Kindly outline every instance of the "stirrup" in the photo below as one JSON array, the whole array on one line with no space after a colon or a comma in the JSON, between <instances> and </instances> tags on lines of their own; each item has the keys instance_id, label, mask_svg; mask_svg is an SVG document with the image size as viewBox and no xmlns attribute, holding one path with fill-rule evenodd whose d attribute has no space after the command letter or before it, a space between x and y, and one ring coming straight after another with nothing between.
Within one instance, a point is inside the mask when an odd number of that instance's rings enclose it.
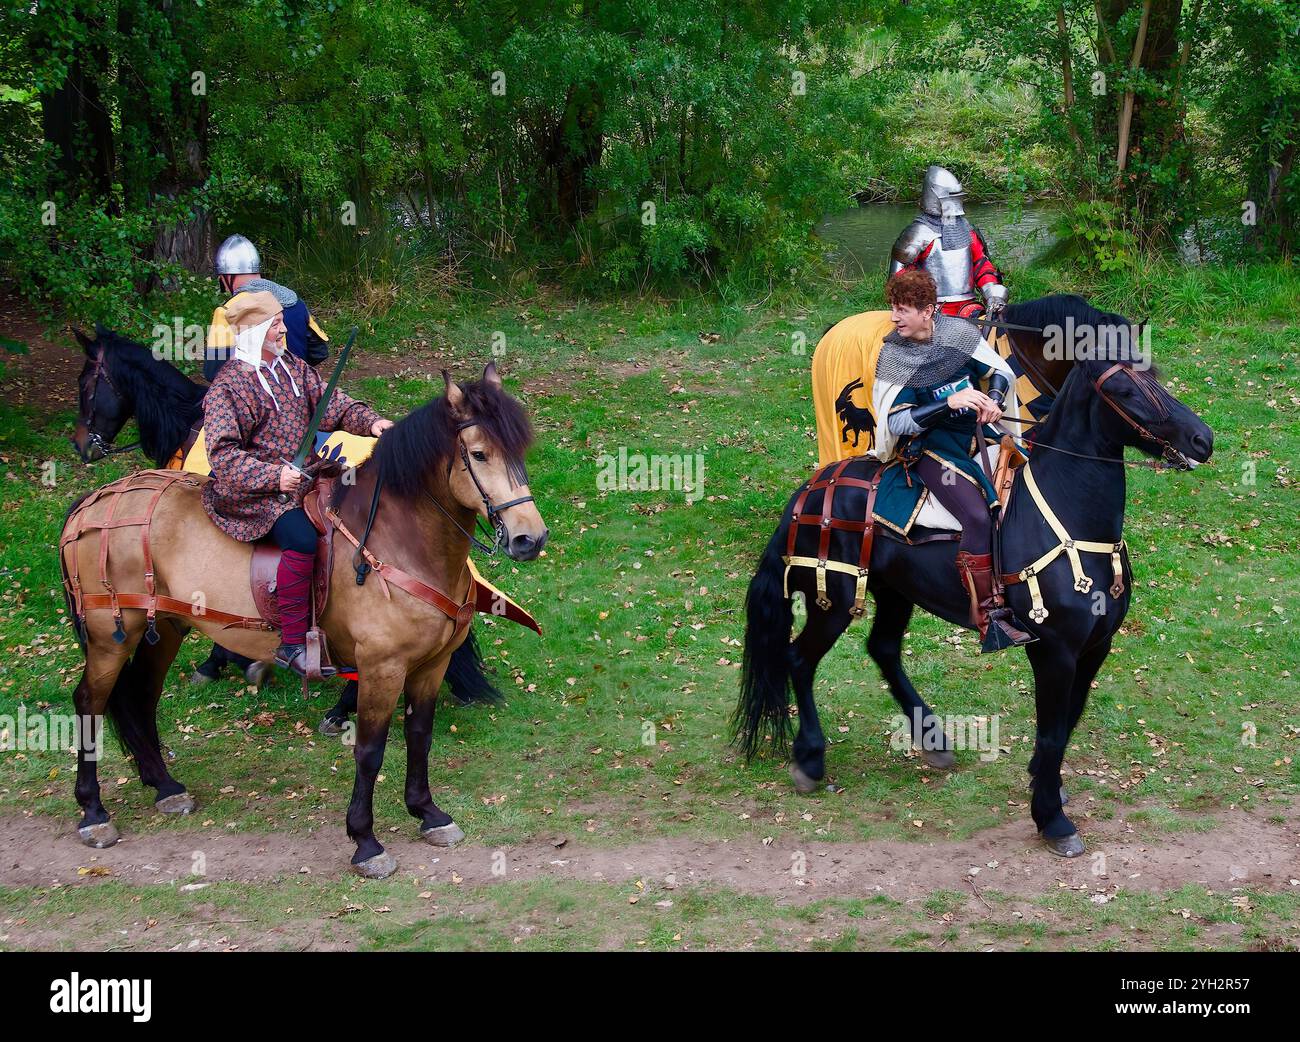
<instances>
[{"instance_id":1,"label":"stirrup","mask_svg":"<svg viewBox=\"0 0 1300 1042\"><path fill-rule=\"evenodd\" d=\"M275 651L274 660L277 665L291 671L301 678L307 679L306 665L307 651L305 643L299 644L282 644ZM322 679L335 676L338 671L337 667L330 665L322 664L320 670Z\"/></svg>"},{"instance_id":2,"label":"stirrup","mask_svg":"<svg viewBox=\"0 0 1300 1042\"><path fill-rule=\"evenodd\" d=\"M988 613L986 628L982 638L981 653L990 653L1035 642L1038 638L1020 628L1019 622L1009 608L1002 606L991 609Z\"/></svg>"}]
</instances>

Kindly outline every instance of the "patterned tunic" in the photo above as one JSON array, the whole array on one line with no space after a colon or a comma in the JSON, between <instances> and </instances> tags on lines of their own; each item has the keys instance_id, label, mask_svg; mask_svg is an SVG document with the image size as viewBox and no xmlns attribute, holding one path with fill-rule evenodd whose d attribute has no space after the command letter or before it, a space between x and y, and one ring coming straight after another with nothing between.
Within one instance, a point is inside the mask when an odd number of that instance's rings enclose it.
<instances>
[{"instance_id":1,"label":"patterned tunic","mask_svg":"<svg viewBox=\"0 0 1300 1042\"><path fill-rule=\"evenodd\" d=\"M279 383L263 370L275 399L274 403L251 366L239 361L224 365L204 398L204 431L212 478L203 488L203 505L216 525L237 540L250 542L265 536L283 513L300 506L311 484L304 480L285 502L278 501L280 470L297 452L325 386L318 373L302 360L286 351L282 358L302 394L296 397L278 363L274 369ZM381 418L373 409L336 389L322 422L321 431L341 430L368 437L375 421Z\"/></svg>"}]
</instances>

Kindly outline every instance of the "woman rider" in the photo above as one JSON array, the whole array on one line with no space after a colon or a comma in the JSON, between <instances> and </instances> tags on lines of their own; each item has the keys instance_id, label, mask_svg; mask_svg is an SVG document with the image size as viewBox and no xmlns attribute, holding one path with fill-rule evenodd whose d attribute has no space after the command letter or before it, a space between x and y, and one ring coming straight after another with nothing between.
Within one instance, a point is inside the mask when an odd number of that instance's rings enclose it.
<instances>
[{"instance_id":1,"label":"woman rider","mask_svg":"<svg viewBox=\"0 0 1300 1042\"><path fill-rule=\"evenodd\" d=\"M913 270L896 273L889 281L887 295L896 330L885 338L877 365L876 380L900 387L886 416L889 433L898 438L895 463L883 471L877 509L892 498L895 519L907 519L899 528L906 534L928 491L958 520L962 529L956 565L971 598L970 622L979 629L984 652L1034 641L1006 606L994 600L990 507L998 502L995 492L974 454L976 423L996 423L1014 376L1004 360L986 344L976 325L938 312L935 282L927 272ZM982 382L987 384L987 394L977 388ZM918 478L922 489L915 488L912 478ZM997 632L988 633L991 620Z\"/></svg>"},{"instance_id":2,"label":"woman rider","mask_svg":"<svg viewBox=\"0 0 1300 1042\"><path fill-rule=\"evenodd\" d=\"M276 663L301 675L305 674L305 644L317 534L301 505L310 484L299 471L285 462L296 454L325 387L316 370L286 350L282 306L270 291L239 293L224 306L225 316L236 337L230 364L224 364L204 398L204 429L212 479L203 488L203 505L216 525L235 539L249 543L269 534L283 552L278 566L276 591L282 626L281 643L275 654ZM393 423L337 389L322 420L321 431L342 429L352 434L377 437Z\"/></svg>"}]
</instances>

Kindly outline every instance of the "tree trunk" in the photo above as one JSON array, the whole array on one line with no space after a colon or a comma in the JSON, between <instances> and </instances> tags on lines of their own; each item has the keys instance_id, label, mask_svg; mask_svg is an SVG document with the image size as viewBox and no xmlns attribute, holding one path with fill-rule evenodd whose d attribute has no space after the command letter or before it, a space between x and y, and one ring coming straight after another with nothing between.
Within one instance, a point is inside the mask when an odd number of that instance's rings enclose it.
<instances>
[{"instance_id":1,"label":"tree trunk","mask_svg":"<svg viewBox=\"0 0 1300 1042\"><path fill-rule=\"evenodd\" d=\"M603 149L603 99L598 88L588 87L574 91L570 96L563 116L556 130L556 145L553 153L556 176L556 199L558 215L564 224L571 225L595 212L598 202L598 191L591 182L590 173L598 167Z\"/></svg>"},{"instance_id":2,"label":"tree trunk","mask_svg":"<svg viewBox=\"0 0 1300 1042\"><path fill-rule=\"evenodd\" d=\"M91 27L87 34L92 43L73 52L62 83L40 96L42 137L55 148L56 182L50 186L51 190L62 188L75 193L85 187L113 214L117 208L112 195L115 167L115 155L111 114L104 104L101 86L108 76L109 59L106 45ZM31 43L35 64L56 50L37 5L37 27L32 33Z\"/></svg>"}]
</instances>

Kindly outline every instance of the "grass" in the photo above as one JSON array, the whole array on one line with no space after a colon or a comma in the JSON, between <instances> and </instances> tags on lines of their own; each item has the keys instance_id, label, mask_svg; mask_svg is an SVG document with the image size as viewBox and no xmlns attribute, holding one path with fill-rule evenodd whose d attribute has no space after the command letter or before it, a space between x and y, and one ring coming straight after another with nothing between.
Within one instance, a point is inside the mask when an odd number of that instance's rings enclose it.
<instances>
[{"instance_id":1,"label":"grass","mask_svg":"<svg viewBox=\"0 0 1300 1042\"><path fill-rule=\"evenodd\" d=\"M471 376L499 346L498 363L531 412L540 438L530 465L534 492L553 535L546 557L529 565L480 561L483 572L537 613L546 637L482 619L479 640L510 701L502 708L440 708L430 766L435 798L477 842L494 845L562 832L588 843L619 844L647 836L959 839L1010 819L1028 824L1024 772L1034 725L1030 669L1022 656L979 657L971 637L927 616L913 621L906 663L917 687L940 712L1000 716L1003 755L990 764L961 752L957 772L940 776L888 747L893 705L863 647L865 627L854 627L825 661L816 686L836 792L797 798L779 763L765 757L746 767L728 746L728 716L736 699L744 588L783 503L816 458L807 368L821 330L845 314L879 305L876 280L852 288L829 282L754 308L712 300L593 302L546 295L508 302L483 297L407 299L363 328L359 392L395 416L438 393L440 364ZM1300 444L1295 272L1283 267L1224 272L1165 269L1084 289L1107 307L1149 303L1155 353L1173 389L1216 430L1215 462L1191 474L1129 473L1128 537L1137 581L1136 601L1067 755L1075 823L1133 815L1155 835L1236 807L1277 816L1298 793L1296 664L1300 659L1295 460ZM279 680L255 694L231 680L195 689L184 678L207 648L191 640L168 681L160 725L178 776L200 800L199 820L250 830L334 829L341 860L350 852L340 828L353 773L348 751L313 733L335 690L322 687L304 704L295 685ZM63 512L71 498L140 464L134 456L83 468L64 441L72 416L37 417L0 409L0 714L68 710L81 659L63 614L55 548ZM72 756L56 751L0 755L0 816L35 812L73 822ZM600 491L596 481L601 453L703 454L704 498L692 505L682 492ZM195 827L156 816L116 747L101 766L106 803L124 833ZM497 916L560 902L566 890L538 884L518 898L494 897L464 941L491 946L515 940ZM397 727L376 796L377 829L412 827L401 803L403 750ZM585 912L572 933L550 935L553 943L670 945L650 922L610 941ZM827 945L925 946L936 934L911 923L886 939L876 930L827 937ZM1151 943L1196 943L1144 905ZM1061 286L1065 276L1043 271L1016 282L1021 297ZM1036 936L1011 922L1015 942L1049 945L1053 927ZM702 937L701 943L742 944L748 928ZM352 316L321 309L329 328L344 328ZM393 943L426 946L432 935L415 930ZM331 901L350 890L333 882L323 892ZM1135 944L1134 935L1112 930L1115 944ZM1293 903L1274 913L1294 924Z\"/></svg>"}]
</instances>

